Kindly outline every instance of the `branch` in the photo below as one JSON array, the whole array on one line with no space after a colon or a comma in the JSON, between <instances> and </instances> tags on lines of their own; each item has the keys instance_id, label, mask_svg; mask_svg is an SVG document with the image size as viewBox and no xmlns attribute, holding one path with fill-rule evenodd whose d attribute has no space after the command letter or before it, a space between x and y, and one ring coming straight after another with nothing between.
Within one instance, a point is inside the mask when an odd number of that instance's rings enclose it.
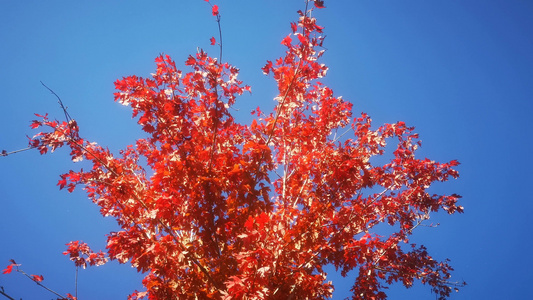
<instances>
[{"instance_id":1,"label":"branch","mask_svg":"<svg viewBox=\"0 0 533 300\"><path fill-rule=\"evenodd\" d=\"M8 152L6 150L2 150L0 153L0 157L2 157L17 153L25 151L32 149L34 148L32 147L29 147L21 149Z\"/></svg>"},{"instance_id":2,"label":"branch","mask_svg":"<svg viewBox=\"0 0 533 300\"><path fill-rule=\"evenodd\" d=\"M276 125L280 116L283 111L283 106L288 96L289 92L293 87L299 74L301 68L304 60L303 57L301 57L296 68L287 88L281 100L277 106L280 108L276 112L275 118L272 123L272 126L268 135L265 145L268 146L274 135ZM265 151L262 151L259 161L256 176L256 180L259 173L262 164L265 157ZM309 0L305 0L305 13L303 17L303 22L305 25L305 20L309 11L308 4L309 6ZM305 26L302 30L305 36Z\"/></svg>"},{"instance_id":3,"label":"branch","mask_svg":"<svg viewBox=\"0 0 533 300\"><path fill-rule=\"evenodd\" d=\"M70 129L71 124L70 122L72 119L62 101L58 95L41 81L39 82L54 95L58 100L58 102L64 113L67 123ZM7 150L3 150L0 154L0 156L8 156L8 155L17 153L29 150L35 147L29 147L9 152L5 151Z\"/></svg>"},{"instance_id":4,"label":"branch","mask_svg":"<svg viewBox=\"0 0 533 300\"><path fill-rule=\"evenodd\" d=\"M19 270L17 267L17 272L19 272L21 273L34 282L41 287L50 292L61 298L59 299L67 299L67 298L62 296L62 295L55 291L49 288L37 281L32 278L33 277L29 275L22 270Z\"/></svg>"},{"instance_id":5,"label":"branch","mask_svg":"<svg viewBox=\"0 0 533 300\"><path fill-rule=\"evenodd\" d=\"M58 102L64 113L66 120L70 127L70 122L72 119L62 101L58 95L41 81L39 82L54 95L58 100Z\"/></svg>"},{"instance_id":6,"label":"branch","mask_svg":"<svg viewBox=\"0 0 533 300\"><path fill-rule=\"evenodd\" d=\"M3 272L6 273L10 273L13 266L15 266L15 271L22 274L34 282L39 286L52 293L59 297L59 299L72 299L70 294L67 294L67 297L65 297L51 289L47 287L40 282L40 281L44 280L42 276L34 275L30 275L23 271L23 270L19 269L20 264L16 264L14 260L10 260L12 263L9 268L7 272ZM5 293L3 287L0 287L0 294L1 294L10 299L14 300L16 300L11 297Z\"/></svg>"},{"instance_id":7,"label":"branch","mask_svg":"<svg viewBox=\"0 0 533 300\"><path fill-rule=\"evenodd\" d=\"M464 287L468 284L464 281L460 282L461 281L450 281L442 279L438 279L438 282L443 284L449 287L459 288L460 287ZM398 274L400 274L398 270L390 270L379 267L375 267L375 265L373 268L380 271L387 273ZM424 275L419 278L425 278L429 277L426 275Z\"/></svg>"},{"instance_id":8,"label":"branch","mask_svg":"<svg viewBox=\"0 0 533 300\"><path fill-rule=\"evenodd\" d=\"M427 214L420 216L417 220L416 224L411 228L409 229L405 235L411 235L414 230L418 227L421 226L423 221L429 219L429 213L425 213ZM376 266L379 261L388 250L395 246L397 246L400 241L396 241L398 242L392 244L388 247L384 249L381 252L377 258L373 261L372 266L378 269L380 268L376 267Z\"/></svg>"},{"instance_id":9,"label":"branch","mask_svg":"<svg viewBox=\"0 0 533 300\"><path fill-rule=\"evenodd\" d=\"M216 20L218 25L219 35L219 39L220 55L219 54L220 63L222 63L222 55L223 51L222 37L221 24L220 20L221 20L220 14L217 14L217 20Z\"/></svg>"},{"instance_id":10,"label":"branch","mask_svg":"<svg viewBox=\"0 0 533 300\"><path fill-rule=\"evenodd\" d=\"M193 264L197 266L200 270L215 287L218 291L222 290L220 284L214 280L207 269L200 262L194 253L189 252L186 256ZM77 142L75 138L69 135L69 141L74 142L80 149L93 156L94 160L98 162L105 169L117 177L121 176L103 161L97 157L94 153L82 144ZM159 223L163 228L173 239L183 251L187 251L187 247L179 240L169 226L165 224L161 219L157 219ZM68 124L70 126L72 118L71 117L59 96L52 90L43 83L40 83L51 92L58 100L58 102L63 111ZM151 238L144 227L129 216L125 217L136 227L145 234L147 238ZM136 197L140 204L148 211L150 210L142 198ZM117 201L116 203L124 212L124 205Z\"/></svg>"},{"instance_id":11,"label":"branch","mask_svg":"<svg viewBox=\"0 0 533 300\"><path fill-rule=\"evenodd\" d=\"M78 266L76 266L75 277L75 298L78 299L78 268L79 270Z\"/></svg>"},{"instance_id":12,"label":"branch","mask_svg":"<svg viewBox=\"0 0 533 300\"><path fill-rule=\"evenodd\" d=\"M219 37L219 44L220 52L219 56L220 64L222 63L222 48L223 50L222 44L222 40L221 21L220 13L217 13L216 16L216 21L218 25ZM206 0L211 7L212 8L215 6L208 0Z\"/></svg>"},{"instance_id":13,"label":"branch","mask_svg":"<svg viewBox=\"0 0 533 300\"><path fill-rule=\"evenodd\" d=\"M4 292L4 288L2 287L0 287L0 294L11 300L16 300Z\"/></svg>"}]
</instances>

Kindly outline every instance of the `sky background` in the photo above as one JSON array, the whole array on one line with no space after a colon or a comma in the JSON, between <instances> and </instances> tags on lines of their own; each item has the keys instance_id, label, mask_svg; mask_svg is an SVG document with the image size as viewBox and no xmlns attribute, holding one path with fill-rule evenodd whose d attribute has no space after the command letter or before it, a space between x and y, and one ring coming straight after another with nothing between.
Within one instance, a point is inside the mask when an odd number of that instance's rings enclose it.
<instances>
[{"instance_id":1,"label":"sky background","mask_svg":"<svg viewBox=\"0 0 533 300\"><path fill-rule=\"evenodd\" d=\"M323 82L344 98L354 103L354 113L367 112L377 125L401 120L415 127L424 144L418 155L442 162L458 159L460 179L435 186L433 192L460 193L465 211L462 215L435 214L432 221L440 227L417 229L413 241L424 244L436 259L450 258L455 270L453 279L469 283L450 299L533 299L532 278L532 189L533 116L533 1L523 0L401 0L369 0L331 1L314 14L325 28L327 51L322 60L330 68ZM0 150L16 150L27 146L26 136L36 134L28 127L35 113L47 113L61 119L62 113L55 98L38 81L42 81L60 96L80 126L82 136L116 151L134 142L142 133L127 108L113 102L114 80L129 75L148 77L155 69L154 57L163 52L172 56L183 71L186 57L200 47L217 57L218 49L209 45L209 37L219 34L208 4L202 0L146 1L50 1L0 1L0 100L2 116L0 120ZM61 150L51 155L41 156L35 150L0 158L0 271L14 258L27 273L44 275L46 285L63 294L74 291L74 265L62 254L68 241L81 239L96 250L105 248L105 234L116 229L112 219L103 219L81 189L71 194L59 190L56 184L60 174L81 167L70 162L67 150ZM244 123L250 122L249 112L259 105L263 111L271 111L276 91L274 80L263 75L260 69L267 62L284 54L280 42L290 31L289 22L297 20L296 10L304 8L303 1L259 0L213 1L220 7L224 45L224 59L241 69L240 79L252 86L253 95L237 98L236 119ZM123 299L135 289L142 290L140 276L129 265L111 264L79 271L78 292L80 299ZM49 299L53 296L18 274L0 275L0 285L15 299ZM397 284L390 289L389 299L435 299L428 288L418 285L408 290ZM334 300L348 296L353 279L331 275L336 287Z\"/></svg>"}]
</instances>

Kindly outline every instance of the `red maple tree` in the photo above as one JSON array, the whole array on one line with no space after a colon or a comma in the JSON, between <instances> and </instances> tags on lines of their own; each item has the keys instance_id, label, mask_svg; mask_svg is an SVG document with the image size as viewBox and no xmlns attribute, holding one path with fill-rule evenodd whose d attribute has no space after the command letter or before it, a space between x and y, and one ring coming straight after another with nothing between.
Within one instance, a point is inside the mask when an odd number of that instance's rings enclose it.
<instances>
[{"instance_id":1,"label":"red maple tree","mask_svg":"<svg viewBox=\"0 0 533 300\"><path fill-rule=\"evenodd\" d=\"M414 229L428 219L431 212L444 210L450 214L463 211L456 205L459 195L431 195L428 190L432 183L458 177L456 160L444 163L414 157L420 142L417 134L402 121L373 128L369 115L352 116L352 104L334 95L332 90L319 81L329 69L318 61L323 53L323 29L309 13L314 9L324 7L324 1L308 1L297 22L291 24L292 32L280 42L287 48L284 57L266 63L262 70L276 80L278 91L274 112L264 113L258 108L252 113L256 118L248 125L238 124L229 111L238 96L251 89L238 80L238 68L209 55L202 50L188 57L185 63L191 70L185 73L177 69L174 61L166 54L156 58L157 71L149 78L130 76L116 81L115 101L132 108L134 117L147 135L116 155L104 148L81 138L76 122L66 113L66 121L50 120L45 114L32 123L32 128L49 127L49 131L40 132L31 139L30 145L43 153L67 145L73 161L86 160L92 164L91 170L71 171L62 175L58 185L71 191L81 184L102 215L115 218L122 230L107 235L107 254L93 252L84 242L71 242L66 252L77 266L100 265L109 259L131 264L146 275L142 282L146 290L133 292L129 299L320 299L331 297L334 287L323 268L331 263L344 276L354 270L353 299L386 299L385 286L398 281L409 287L416 279L427 285L441 298L448 297L454 284L449 281L451 268L447 263L434 260L423 246L410 244L409 239ZM384 223L390 225L391 233L385 236L372 233L376 226ZM384 156L386 145L394 145L395 151ZM212 4L212 13L219 20L219 7Z\"/></svg>"}]
</instances>

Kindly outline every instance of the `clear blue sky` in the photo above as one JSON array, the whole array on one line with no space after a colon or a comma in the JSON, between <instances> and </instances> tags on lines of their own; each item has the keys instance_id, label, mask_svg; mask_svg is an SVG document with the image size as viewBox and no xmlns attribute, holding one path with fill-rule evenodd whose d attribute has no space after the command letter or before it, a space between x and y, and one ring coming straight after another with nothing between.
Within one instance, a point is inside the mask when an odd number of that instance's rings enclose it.
<instances>
[{"instance_id":1,"label":"clear blue sky","mask_svg":"<svg viewBox=\"0 0 533 300\"><path fill-rule=\"evenodd\" d=\"M434 0L380 0L326 1L327 9L317 12L318 22L325 27L327 51L323 60L330 68L325 82L338 94L353 102L355 113L368 112L376 124L401 120L416 128L424 143L419 155L440 161L459 159L461 179L436 186L435 191L462 194L465 211L463 215L435 215L433 221L442 224L437 228L423 228L413 236L415 241L425 244L436 259L450 258L455 269L454 278L470 284L450 299L533 299L533 291L530 287L533 267L531 229L532 187L533 71L533 2L526 0ZM201 47L216 55L216 48L209 45L209 38L218 33L208 4L201 0L179 1L0 1L0 98L3 115L0 119L0 149L13 150L26 147L26 136L35 134L28 127L34 113L48 113L61 119L62 114L53 96L39 84L41 80L59 94L80 126L83 137L116 150L126 146L142 135L132 118L129 109L113 102L114 80L127 75L148 76L155 68L153 60L161 52L171 55L181 67L188 55ZM44 274L45 283L63 294L74 291L74 265L61 253L70 240L83 240L97 250L105 247L105 234L115 229L112 219L103 219L81 190L70 194L55 187L60 173L82 166L69 162L67 151L41 156L35 150L0 158L0 270L7 265L10 258L16 259L28 273ZM214 2L220 6L224 39L224 59L241 69L241 78L252 87L253 95L238 98L237 120L248 122L250 109L260 106L267 111L272 108L275 91L274 81L260 73L265 61L282 55L281 39L290 32L289 22L295 20L303 1L255 1L234 0ZM140 276L128 265L111 264L85 270L79 273L79 299L123 299L135 289L141 289ZM49 299L51 295L28 280L15 275L0 275L0 286L17 299ZM427 288L394 286L390 291L390 299L434 299ZM352 283L334 276L337 285L336 300L346 296Z\"/></svg>"}]
</instances>

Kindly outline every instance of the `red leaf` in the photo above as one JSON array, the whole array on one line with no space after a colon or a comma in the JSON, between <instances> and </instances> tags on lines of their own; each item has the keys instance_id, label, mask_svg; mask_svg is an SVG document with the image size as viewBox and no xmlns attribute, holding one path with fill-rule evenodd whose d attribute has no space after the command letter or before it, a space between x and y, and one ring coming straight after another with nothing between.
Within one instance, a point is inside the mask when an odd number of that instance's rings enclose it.
<instances>
[{"instance_id":1,"label":"red leaf","mask_svg":"<svg viewBox=\"0 0 533 300\"><path fill-rule=\"evenodd\" d=\"M195 57L189 56L185 63L187 65L194 65L196 62L197 61L193 58Z\"/></svg>"},{"instance_id":2,"label":"red leaf","mask_svg":"<svg viewBox=\"0 0 533 300\"><path fill-rule=\"evenodd\" d=\"M30 126L30 128L34 129L39 127L40 125L41 127L41 122L36 120L32 121L32 122Z\"/></svg>"},{"instance_id":3,"label":"red leaf","mask_svg":"<svg viewBox=\"0 0 533 300\"><path fill-rule=\"evenodd\" d=\"M233 174L237 174L241 172L240 166L239 164L235 164L233 167L233 169L228 173L229 175Z\"/></svg>"},{"instance_id":4,"label":"red leaf","mask_svg":"<svg viewBox=\"0 0 533 300\"><path fill-rule=\"evenodd\" d=\"M450 166L458 166L460 164L457 160L453 160L449 162Z\"/></svg>"},{"instance_id":5,"label":"red leaf","mask_svg":"<svg viewBox=\"0 0 533 300\"><path fill-rule=\"evenodd\" d=\"M262 230L265 226L265 225L269 220L269 219L268 215L263 212L256 218L256 221L259 226L260 230Z\"/></svg>"},{"instance_id":6,"label":"red leaf","mask_svg":"<svg viewBox=\"0 0 533 300\"><path fill-rule=\"evenodd\" d=\"M294 34L297 30L297 24L293 22L291 22L291 28Z\"/></svg>"},{"instance_id":7,"label":"red leaf","mask_svg":"<svg viewBox=\"0 0 533 300\"><path fill-rule=\"evenodd\" d=\"M283 45L288 46L286 47L291 47L292 37L291 39L290 35L289 35L283 39L281 43Z\"/></svg>"},{"instance_id":8,"label":"red leaf","mask_svg":"<svg viewBox=\"0 0 533 300\"><path fill-rule=\"evenodd\" d=\"M66 299L70 299L74 300L78 299L69 293L68 292L66 296L68 298Z\"/></svg>"},{"instance_id":9,"label":"red leaf","mask_svg":"<svg viewBox=\"0 0 533 300\"><path fill-rule=\"evenodd\" d=\"M214 37L211 37L210 42L211 45L215 45L216 43L216 41Z\"/></svg>"},{"instance_id":10,"label":"red leaf","mask_svg":"<svg viewBox=\"0 0 533 300\"><path fill-rule=\"evenodd\" d=\"M306 37L302 35L299 35L297 36L300 42L300 43L305 44L307 43L307 39Z\"/></svg>"},{"instance_id":11,"label":"red leaf","mask_svg":"<svg viewBox=\"0 0 533 300\"><path fill-rule=\"evenodd\" d=\"M251 231L253 228L254 220L252 216L249 216L249 217L245 223L245 228L246 226L247 230Z\"/></svg>"},{"instance_id":12,"label":"red leaf","mask_svg":"<svg viewBox=\"0 0 533 300\"><path fill-rule=\"evenodd\" d=\"M46 119L48 115L48 113L44 114L46 115L41 115L36 113L34 115L38 117Z\"/></svg>"},{"instance_id":13,"label":"red leaf","mask_svg":"<svg viewBox=\"0 0 533 300\"><path fill-rule=\"evenodd\" d=\"M57 184L60 188L60 190L64 188L67 184L66 177L67 176L63 175L61 176L61 180L59 180Z\"/></svg>"},{"instance_id":14,"label":"red leaf","mask_svg":"<svg viewBox=\"0 0 533 300\"><path fill-rule=\"evenodd\" d=\"M261 69L265 75L268 75L271 69L273 64L272 63L271 61L267 61L267 64L262 68Z\"/></svg>"},{"instance_id":15,"label":"red leaf","mask_svg":"<svg viewBox=\"0 0 533 300\"><path fill-rule=\"evenodd\" d=\"M325 8L324 3L324 1L322 0L315 0L314 3L315 7L320 8L318 9Z\"/></svg>"},{"instance_id":16,"label":"red leaf","mask_svg":"<svg viewBox=\"0 0 533 300\"><path fill-rule=\"evenodd\" d=\"M7 267L7 268L3 270L3 274L8 274L12 272L13 264L12 264L8 266Z\"/></svg>"},{"instance_id":17,"label":"red leaf","mask_svg":"<svg viewBox=\"0 0 533 300\"><path fill-rule=\"evenodd\" d=\"M31 275L32 279L33 280L37 282L42 282L44 279L45 278L41 275Z\"/></svg>"},{"instance_id":18,"label":"red leaf","mask_svg":"<svg viewBox=\"0 0 533 300\"><path fill-rule=\"evenodd\" d=\"M213 16L217 16L219 13L218 9L218 5L213 5L212 10L212 12Z\"/></svg>"}]
</instances>

